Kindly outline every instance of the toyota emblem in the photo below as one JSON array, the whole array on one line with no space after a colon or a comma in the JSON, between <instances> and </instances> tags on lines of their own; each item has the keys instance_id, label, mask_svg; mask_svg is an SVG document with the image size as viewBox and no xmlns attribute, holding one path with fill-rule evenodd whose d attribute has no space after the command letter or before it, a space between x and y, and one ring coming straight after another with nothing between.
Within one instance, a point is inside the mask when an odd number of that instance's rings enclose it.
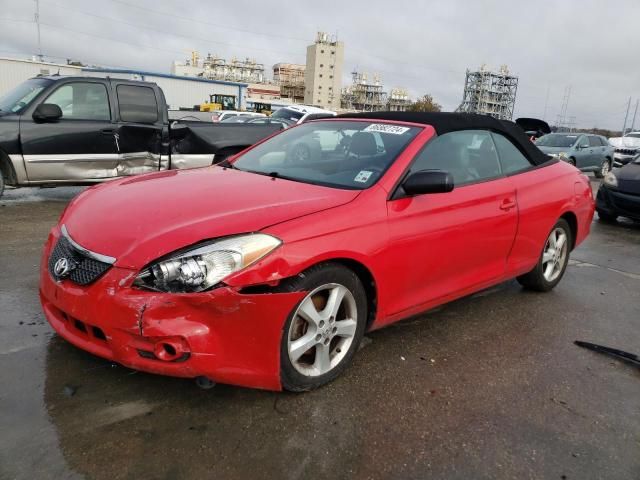
<instances>
[{"instance_id":1,"label":"toyota emblem","mask_svg":"<svg viewBox=\"0 0 640 480\"><path fill-rule=\"evenodd\" d=\"M63 257L56 261L54 267L54 271L55 275L59 278L63 278L69 275L72 269L71 263L68 259Z\"/></svg>"}]
</instances>

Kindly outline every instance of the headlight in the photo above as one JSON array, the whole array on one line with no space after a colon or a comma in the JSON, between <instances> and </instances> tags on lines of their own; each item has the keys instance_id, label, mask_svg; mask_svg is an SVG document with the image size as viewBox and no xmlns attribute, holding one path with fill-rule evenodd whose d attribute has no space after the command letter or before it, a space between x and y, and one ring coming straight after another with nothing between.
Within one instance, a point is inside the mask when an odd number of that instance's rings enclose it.
<instances>
[{"instance_id":1,"label":"headlight","mask_svg":"<svg viewBox=\"0 0 640 480\"><path fill-rule=\"evenodd\" d=\"M201 245L191 250L183 251L151 265L141 272L135 280L134 285L167 292L181 293L188 292L199 292L214 286L230 275L243 269L267 255L281 244L280 240L272 236L264 234L250 234L224 239Z\"/></svg>"},{"instance_id":2,"label":"headlight","mask_svg":"<svg viewBox=\"0 0 640 480\"><path fill-rule=\"evenodd\" d=\"M614 173L610 172L605 175L605 176L603 180L604 182L607 186L616 187L618 186L618 182L616 177Z\"/></svg>"}]
</instances>

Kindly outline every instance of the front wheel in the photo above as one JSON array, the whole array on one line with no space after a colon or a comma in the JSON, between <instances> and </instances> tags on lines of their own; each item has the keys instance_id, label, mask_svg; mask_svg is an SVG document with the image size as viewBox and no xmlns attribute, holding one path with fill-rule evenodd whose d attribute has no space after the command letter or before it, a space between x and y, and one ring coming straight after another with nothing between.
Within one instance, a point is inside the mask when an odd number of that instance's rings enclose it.
<instances>
[{"instance_id":1,"label":"front wheel","mask_svg":"<svg viewBox=\"0 0 640 480\"><path fill-rule=\"evenodd\" d=\"M604 159L599 168L596 172L594 172L596 177L599 178L603 178L611 169L611 160L607 159Z\"/></svg>"},{"instance_id":2,"label":"front wheel","mask_svg":"<svg viewBox=\"0 0 640 480\"><path fill-rule=\"evenodd\" d=\"M526 288L537 291L545 292L551 290L558 284L565 272L569 258L570 245L572 244L572 232L567 222L563 219L559 219L552 229L546 241L538 262L533 270L521 276L517 277L518 282Z\"/></svg>"},{"instance_id":3,"label":"front wheel","mask_svg":"<svg viewBox=\"0 0 640 480\"><path fill-rule=\"evenodd\" d=\"M600 210L597 211L599 219L599 220L605 223L615 223L617 220L617 216L612 214L607 213Z\"/></svg>"},{"instance_id":4,"label":"front wheel","mask_svg":"<svg viewBox=\"0 0 640 480\"><path fill-rule=\"evenodd\" d=\"M308 292L291 313L284 327L281 343L281 380L283 388L290 391L305 391L314 389L335 379L350 363L364 334L367 315L367 305L366 294L361 282L354 272L338 264L324 264L313 268L300 275L284 287L286 291L304 291Z\"/></svg>"}]
</instances>

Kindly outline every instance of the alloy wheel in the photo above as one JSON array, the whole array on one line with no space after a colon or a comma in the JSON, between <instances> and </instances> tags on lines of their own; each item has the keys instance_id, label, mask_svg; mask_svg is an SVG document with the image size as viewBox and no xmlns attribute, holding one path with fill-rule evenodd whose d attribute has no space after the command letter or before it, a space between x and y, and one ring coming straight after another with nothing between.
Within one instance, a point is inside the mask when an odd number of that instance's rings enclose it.
<instances>
[{"instance_id":1,"label":"alloy wheel","mask_svg":"<svg viewBox=\"0 0 640 480\"><path fill-rule=\"evenodd\" d=\"M609 160L604 160L601 166L600 173L602 177L606 176L609 172L611 169L611 164Z\"/></svg>"},{"instance_id":2,"label":"alloy wheel","mask_svg":"<svg viewBox=\"0 0 640 480\"><path fill-rule=\"evenodd\" d=\"M555 228L549 236L545 245L542 258L543 276L547 282L553 282L561 274L565 264L568 250L567 233L561 228Z\"/></svg>"},{"instance_id":3,"label":"alloy wheel","mask_svg":"<svg viewBox=\"0 0 640 480\"><path fill-rule=\"evenodd\" d=\"M343 359L347 353L354 339L358 323L356 302L352 293L341 284L331 283L317 287L302 300L295 313L288 332L288 341L287 345L288 355L292 365L300 373L307 376L315 377L325 374L337 366Z\"/></svg>"}]
</instances>

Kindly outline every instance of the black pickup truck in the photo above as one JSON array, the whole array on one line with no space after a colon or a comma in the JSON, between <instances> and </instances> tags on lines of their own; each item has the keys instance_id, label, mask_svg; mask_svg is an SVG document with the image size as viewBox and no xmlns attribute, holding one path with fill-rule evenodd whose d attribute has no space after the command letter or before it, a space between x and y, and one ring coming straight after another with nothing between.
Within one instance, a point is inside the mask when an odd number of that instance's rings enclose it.
<instances>
[{"instance_id":1,"label":"black pickup truck","mask_svg":"<svg viewBox=\"0 0 640 480\"><path fill-rule=\"evenodd\" d=\"M43 76L28 80L0 98L0 196L5 186L64 185L92 184L118 177L174 168L196 168L217 163L279 130L278 126L266 125L219 124L199 122L169 122L164 92L154 83L109 78L83 77Z\"/></svg>"}]
</instances>

